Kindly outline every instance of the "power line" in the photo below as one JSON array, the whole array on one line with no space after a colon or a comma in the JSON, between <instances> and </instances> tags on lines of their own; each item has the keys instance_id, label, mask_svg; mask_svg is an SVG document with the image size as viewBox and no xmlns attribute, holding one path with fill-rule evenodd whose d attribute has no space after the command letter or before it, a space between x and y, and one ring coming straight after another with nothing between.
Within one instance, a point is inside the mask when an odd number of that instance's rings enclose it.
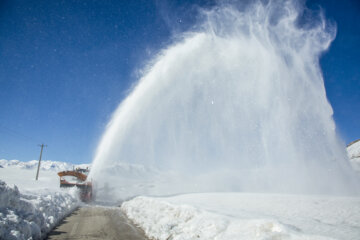
<instances>
[{"instance_id":1,"label":"power line","mask_svg":"<svg viewBox=\"0 0 360 240\"><path fill-rule=\"evenodd\" d=\"M31 140L32 141L38 141L32 137L28 136L17 131L9 128L2 125L0 125L0 131L4 133L6 133L10 135L15 136L22 137L24 141L26 139L27 141Z\"/></svg>"}]
</instances>

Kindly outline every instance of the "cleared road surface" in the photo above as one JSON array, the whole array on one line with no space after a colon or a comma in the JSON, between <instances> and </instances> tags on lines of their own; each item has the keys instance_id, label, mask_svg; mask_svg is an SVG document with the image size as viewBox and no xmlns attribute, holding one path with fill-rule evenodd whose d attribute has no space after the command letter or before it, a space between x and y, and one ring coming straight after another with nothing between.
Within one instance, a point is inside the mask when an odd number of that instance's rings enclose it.
<instances>
[{"instance_id":1,"label":"cleared road surface","mask_svg":"<svg viewBox=\"0 0 360 240\"><path fill-rule=\"evenodd\" d=\"M69 216L66 218L49 234L47 239L108 239L131 240L147 240L142 230L133 225L119 209L120 208L100 207L89 207L81 207L75 211Z\"/></svg>"}]
</instances>

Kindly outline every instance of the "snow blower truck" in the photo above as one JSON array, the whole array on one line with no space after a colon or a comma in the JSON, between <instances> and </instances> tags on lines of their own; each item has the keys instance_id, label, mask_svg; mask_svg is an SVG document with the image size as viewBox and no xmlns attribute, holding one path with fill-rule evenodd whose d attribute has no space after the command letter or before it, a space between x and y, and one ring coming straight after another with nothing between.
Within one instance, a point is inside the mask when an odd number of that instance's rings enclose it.
<instances>
[{"instance_id":1,"label":"snow blower truck","mask_svg":"<svg viewBox=\"0 0 360 240\"><path fill-rule=\"evenodd\" d=\"M58 172L58 176L60 177L60 188L77 187L80 191L80 197L81 201L86 202L87 202L91 201L93 196L92 187L92 181L87 181L87 174L89 173L89 169L87 168L85 169L77 168L71 171L66 171Z\"/></svg>"}]
</instances>

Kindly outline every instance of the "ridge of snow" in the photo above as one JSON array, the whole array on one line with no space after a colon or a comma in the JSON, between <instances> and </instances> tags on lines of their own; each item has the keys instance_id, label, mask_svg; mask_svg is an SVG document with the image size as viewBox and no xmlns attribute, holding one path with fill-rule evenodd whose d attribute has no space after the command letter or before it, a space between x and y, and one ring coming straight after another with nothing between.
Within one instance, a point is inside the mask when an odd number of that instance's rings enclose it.
<instances>
[{"instance_id":1,"label":"ridge of snow","mask_svg":"<svg viewBox=\"0 0 360 240\"><path fill-rule=\"evenodd\" d=\"M138 197L123 203L121 209L134 223L141 227L149 238L162 240L171 239L175 240L186 239L211 239L222 240L263 239L296 240L305 239L310 240L351 239L356 240L359 235L360 219L358 215L360 211L360 198L344 198L297 195L258 194L234 193L199 193L197 194L188 194L165 198L143 197Z\"/></svg>"},{"instance_id":2,"label":"ridge of snow","mask_svg":"<svg viewBox=\"0 0 360 240\"><path fill-rule=\"evenodd\" d=\"M5 182L0 180L0 239L43 239L52 228L63 218L74 210L79 205L79 200L75 197L75 193L72 194L63 192L59 192L47 194L22 194L15 185L12 187L8 186Z\"/></svg>"},{"instance_id":3,"label":"ridge of snow","mask_svg":"<svg viewBox=\"0 0 360 240\"><path fill-rule=\"evenodd\" d=\"M17 160L10 160L0 159L0 239L44 239L49 231L62 219L73 211L80 203L76 189L60 189L59 178L57 172L71 169L75 167L85 167L90 164L74 165L69 163L46 160L42 160L38 180L35 180L37 170L38 160L24 162Z\"/></svg>"},{"instance_id":4,"label":"ridge of snow","mask_svg":"<svg viewBox=\"0 0 360 240\"><path fill-rule=\"evenodd\" d=\"M40 168L41 170L50 171L63 171L72 169L78 167L83 168L90 167L90 164L81 164L77 165L64 162L47 160L42 160L41 163ZM33 160L25 162L17 160L12 160L0 159L0 166L3 168L14 167L22 169L36 169L38 165L38 160Z\"/></svg>"}]
</instances>

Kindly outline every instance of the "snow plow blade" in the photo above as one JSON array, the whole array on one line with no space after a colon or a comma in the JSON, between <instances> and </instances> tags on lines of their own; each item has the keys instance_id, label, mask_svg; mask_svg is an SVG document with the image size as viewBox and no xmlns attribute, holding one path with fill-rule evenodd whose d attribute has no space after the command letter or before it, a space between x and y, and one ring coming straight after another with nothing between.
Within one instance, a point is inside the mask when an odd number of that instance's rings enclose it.
<instances>
[{"instance_id":1,"label":"snow plow blade","mask_svg":"<svg viewBox=\"0 0 360 240\"><path fill-rule=\"evenodd\" d=\"M58 176L60 177L60 188L77 187L80 191L80 198L83 202L87 202L91 201L93 196L92 193L92 183L91 181L87 181L87 176L88 175L84 174L90 171L87 169L75 169L77 170L70 171L66 171L58 172ZM70 182L63 177L70 176L77 178L75 182Z\"/></svg>"}]
</instances>

